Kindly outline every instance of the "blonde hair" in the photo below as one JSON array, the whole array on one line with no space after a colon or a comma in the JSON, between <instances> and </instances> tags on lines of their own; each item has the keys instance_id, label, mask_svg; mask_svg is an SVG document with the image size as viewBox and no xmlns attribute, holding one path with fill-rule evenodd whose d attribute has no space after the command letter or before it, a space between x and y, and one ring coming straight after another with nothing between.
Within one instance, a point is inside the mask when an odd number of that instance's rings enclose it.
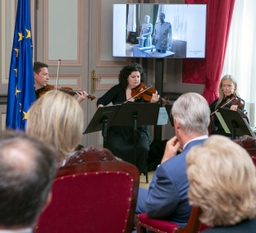
<instances>
[{"instance_id":1,"label":"blonde hair","mask_svg":"<svg viewBox=\"0 0 256 233\"><path fill-rule=\"evenodd\" d=\"M53 145L59 153L59 162L65 159L68 154L69 153L74 150L76 146L80 143L82 138L83 124L83 112L81 107L76 99L67 94L60 91L51 90L53 91L49 91L38 99L30 108L28 113L28 117L26 125L26 132L30 135L40 139L47 144Z\"/></svg>"},{"instance_id":2,"label":"blonde hair","mask_svg":"<svg viewBox=\"0 0 256 233\"><path fill-rule=\"evenodd\" d=\"M240 222L245 219L253 219L256 215L256 170L252 160L246 150L226 137L218 135L213 135L201 146L194 146L189 152L186 159L187 163L187 173L190 184L188 195L190 204L201 208L202 212L200 219L202 222L210 226L224 225L233 225Z\"/></svg>"},{"instance_id":3,"label":"blonde hair","mask_svg":"<svg viewBox=\"0 0 256 233\"><path fill-rule=\"evenodd\" d=\"M216 110L219 105L223 100L225 96L224 95L222 88L222 82L226 80L230 80L234 85L235 89L234 87L234 93L232 94L236 95L237 93L237 83L232 75L227 74L223 76L220 82L218 91L219 93L219 98L216 104L216 108L215 106Z\"/></svg>"}]
</instances>

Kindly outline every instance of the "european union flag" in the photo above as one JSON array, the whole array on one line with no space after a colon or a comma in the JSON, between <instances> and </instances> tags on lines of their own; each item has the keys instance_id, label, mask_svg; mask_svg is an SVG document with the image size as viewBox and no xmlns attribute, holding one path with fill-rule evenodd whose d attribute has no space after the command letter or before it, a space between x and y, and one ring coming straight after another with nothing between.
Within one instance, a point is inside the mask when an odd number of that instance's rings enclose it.
<instances>
[{"instance_id":1,"label":"european union flag","mask_svg":"<svg viewBox=\"0 0 256 233\"><path fill-rule=\"evenodd\" d=\"M7 108L6 125L6 129L24 130L26 122L28 109L29 109L32 103L36 100L34 84L33 67L33 61L32 57L33 53L32 38L31 28L30 9L30 0L18 0L15 29L14 32L13 46L11 56L10 71L9 75L8 96Z\"/></svg>"}]
</instances>

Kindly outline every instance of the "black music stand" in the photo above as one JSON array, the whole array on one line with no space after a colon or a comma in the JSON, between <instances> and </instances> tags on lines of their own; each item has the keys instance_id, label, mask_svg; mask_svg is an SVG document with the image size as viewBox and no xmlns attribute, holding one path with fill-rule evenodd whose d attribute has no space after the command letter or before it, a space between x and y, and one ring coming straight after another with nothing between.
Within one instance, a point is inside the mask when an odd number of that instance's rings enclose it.
<instances>
[{"instance_id":1,"label":"black music stand","mask_svg":"<svg viewBox=\"0 0 256 233\"><path fill-rule=\"evenodd\" d=\"M210 116L210 123L208 127L208 130L214 131L217 130L217 129L213 121L212 116Z\"/></svg>"},{"instance_id":2,"label":"black music stand","mask_svg":"<svg viewBox=\"0 0 256 233\"><path fill-rule=\"evenodd\" d=\"M235 139L237 135L238 136L248 135L254 138L255 138L255 134L254 133L245 119L241 116L239 112L228 109L221 108L217 111L221 114L218 116L218 112L215 113L220 121L221 124L226 133L231 133L231 139ZM220 117L220 115L223 119L223 121ZM226 129L226 128L228 128L227 132Z\"/></svg>"},{"instance_id":3,"label":"black music stand","mask_svg":"<svg viewBox=\"0 0 256 233\"><path fill-rule=\"evenodd\" d=\"M165 105L166 110L169 118L169 120L172 126L174 127L173 117L171 111L173 105L171 104L167 104L169 105Z\"/></svg>"},{"instance_id":4,"label":"black music stand","mask_svg":"<svg viewBox=\"0 0 256 233\"><path fill-rule=\"evenodd\" d=\"M106 106L98 108L96 112L93 117L88 126L84 131L83 134L85 134L102 130L103 141L103 145L105 148L105 143L107 135L107 130L110 126L110 125L117 113L121 106L121 103L120 105Z\"/></svg>"},{"instance_id":5,"label":"black music stand","mask_svg":"<svg viewBox=\"0 0 256 233\"><path fill-rule=\"evenodd\" d=\"M140 125L157 125L158 118L159 112L160 104L156 103L131 103L127 102L126 104L123 104L115 116L111 123L111 126L133 126L134 132L134 151L133 158L134 164L136 167L136 159L137 137L137 126ZM148 179L147 164L144 164L146 169L145 173L146 177L146 181L148 184Z\"/></svg>"},{"instance_id":6,"label":"black music stand","mask_svg":"<svg viewBox=\"0 0 256 233\"><path fill-rule=\"evenodd\" d=\"M127 102L126 104L122 104L114 119L111 123L111 126L133 126L137 129L137 125L156 125L157 123L160 104L156 103L131 103Z\"/></svg>"}]
</instances>

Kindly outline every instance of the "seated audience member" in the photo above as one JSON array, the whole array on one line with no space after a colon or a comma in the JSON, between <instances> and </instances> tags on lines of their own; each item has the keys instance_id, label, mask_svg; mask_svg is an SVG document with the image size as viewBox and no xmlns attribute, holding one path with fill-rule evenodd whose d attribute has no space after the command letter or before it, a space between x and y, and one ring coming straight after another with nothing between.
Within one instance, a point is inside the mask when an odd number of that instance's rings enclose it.
<instances>
[{"instance_id":1,"label":"seated audience member","mask_svg":"<svg viewBox=\"0 0 256 233\"><path fill-rule=\"evenodd\" d=\"M62 162L67 156L70 152L74 151L77 146L81 143L84 124L83 113L82 109L79 103L71 96L61 91L51 90L46 93L37 100L33 104L29 110L27 122L26 127L26 132L30 135L40 139L45 143L51 145L55 147L58 153L58 160L60 166Z\"/></svg>"},{"instance_id":2,"label":"seated audience member","mask_svg":"<svg viewBox=\"0 0 256 233\"><path fill-rule=\"evenodd\" d=\"M85 162L88 153L93 154L101 153L103 157L112 154L108 149L99 149L92 147L84 147L80 145L84 126L83 121L83 112L81 107L78 102L71 96L61 91L51 90L43 95L36 101L33 104L29 110L29 115L27 120L26 129L27 134L38 138L45 143L55 147L58 153L58 161L59 167L72 165L72 164ZM78 151L73 150L80 150Z\"/></svg>"},{"instance_id":3,"label":"seated audience member","mask_svg":"<svg viewBox=\"0 0 256 233\"><path fill-rule=\"evenodd\" d=\"M191 205L200 207L202 211L200 218L200 222L213 227L202 232L209 233L249 233L256 232L256 172L255 167L248 153L239 145L224 136L216 135L212 135L202 146L198 146L191 149L187 156L187 172L190 185L188 193L189 201Z\"/></svg>"},{"instance_id":4,"label":"seated audience member","mask_svg":"<svg viewBox=\"0 0 256 233\"><path fill-rule=\"evenodd\" d=\"M57 164L56 157L56 153L54 149L47 146L38 140L20 132L14 132L8 131L0 133L0 232L5 233L32 233L37 220L41 212L51 201L51 188L56 172Z\"/></svg>"},{"instance_id":5,"label":"seated audience member","mask_svg":"<svg viewBox=\"0 0 256 233\"><path fill-rule=\"evenodd\" d=\"M180 96L174 103L172 109L172 115L174 120L175 136L167 142L163 157L161 163L157 168L155 172L151 183L148 190L141 188L139 190L136 212L137 214L146 212L149 217L154 218L169 220L178 224L182 227L185 226L189 218L192 207L189 204L187 194L189 186L186 171L186 156L188 152L193 146L202 144L208 137L208 127L210 120L210 111L207 101L200 95L196 93L187 93ZM183 151L177 155L178 150L182 150Z\"/></svg>"}]
</instances>

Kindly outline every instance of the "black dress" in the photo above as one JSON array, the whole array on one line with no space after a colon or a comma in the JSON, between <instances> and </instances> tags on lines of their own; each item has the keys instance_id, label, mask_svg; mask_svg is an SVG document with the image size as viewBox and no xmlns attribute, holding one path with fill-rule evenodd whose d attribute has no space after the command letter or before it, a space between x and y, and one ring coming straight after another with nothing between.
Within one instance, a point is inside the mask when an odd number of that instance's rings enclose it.
<instances>
[{"instance_id":1,"label":"black dress","mask_svg":"<svg viewBox=\"0 0 256 233\"><path fill-rule=\"evenodd\" d=\"M214 113L212 117L213 119L213 123L215 127L215 130L212 131L211 134L216 134L225 136L230 137L231 137L231 134L225 133L225 132L218 119ZM219 99L218 97L217 99L210 104L210 109L212 114L216 109L216 105ZM230 95L223 99L219 105L218 105L217 109L224 105L227 101L233 97L233 95ZM231 107L232 103L232 102L228 104L223 107L229 109ZM240 109L241 112L245 111L244 110L244 104ZM243 102L245 101L241 99L242 103Z\"/></svg>"},{"instance_id":2,"label":"black dress","mask_svg":"<svg viewBox=\"0 0 256 233\"><path fill-rule=\"evenodd\" d=\"M114 155L118 157L127 162L134 164L138 168L141 173L147 173L147 161L150 143L151 143L151 138L150 133L147 126L143 125L141 126L137 126L136 141L136 151L134 151L135 146L134 135L134 130L133 126L112 126L108 129L105 143L105 147L110 150L111 150ZM101 104L105 106L112 102L114 104L120 104L126 101L126 90L119 84L114 86L104 95L97 100L97 105ZM142 99L140 99L135 102L146 102ZM149 104L148 102L144 104Z\"/></svg>"}]
</instances>

